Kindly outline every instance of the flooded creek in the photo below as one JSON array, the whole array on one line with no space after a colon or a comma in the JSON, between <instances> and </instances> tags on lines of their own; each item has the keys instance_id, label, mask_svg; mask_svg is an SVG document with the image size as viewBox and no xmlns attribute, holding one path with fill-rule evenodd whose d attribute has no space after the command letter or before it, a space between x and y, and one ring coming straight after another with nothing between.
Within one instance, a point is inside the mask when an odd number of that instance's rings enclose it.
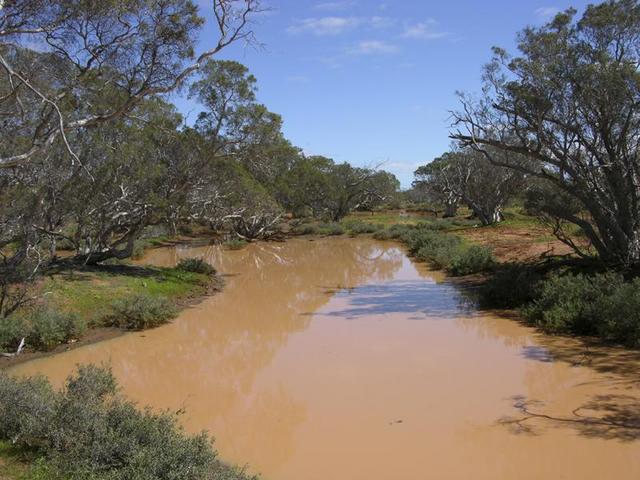
<instances>
[{"instance_id":1,"label":"flooded creek","mask_svg":"<svg viewBox=\"0 0 640 480\"><path fill-rule=\"evenodd\" d=\"M640 479L640 359L635 351L586 349L576 340L545 337L513 320L471 308L458 288L439 274L411 261L399 246L363 238L336 238L253 244L240 251L226 251L214 246L151 250L145 260L156 265L172 265L182 257L203 257L227 277L224 291L184 311L172 324L148 331L133 333L13 367L13 374L45 374L58 386L78 363L109 361L125 395L143 405L186 412L179 418L189 432L210 431L222 458L261 475L264 480L515 479Z\"/></svg>"}]
</instances>

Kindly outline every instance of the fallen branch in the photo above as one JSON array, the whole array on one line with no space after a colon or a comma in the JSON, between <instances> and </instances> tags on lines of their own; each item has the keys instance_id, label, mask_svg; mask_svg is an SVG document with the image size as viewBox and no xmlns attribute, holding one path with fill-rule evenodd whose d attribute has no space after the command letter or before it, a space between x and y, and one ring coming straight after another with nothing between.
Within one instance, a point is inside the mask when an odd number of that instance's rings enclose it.
<instances>
[{"instance_id":1,"label":"fallen branch","mask_svg":"<svg viewBox=\"0 0 640 480\"><path fill-rule=\"evenodd\" d=\"M25 338L22 338L17 349L15 353L8 353L0 352L0 356L4 357L8 357L10 358L19 356L25 346Z\"/></svg>"}]
</instances>

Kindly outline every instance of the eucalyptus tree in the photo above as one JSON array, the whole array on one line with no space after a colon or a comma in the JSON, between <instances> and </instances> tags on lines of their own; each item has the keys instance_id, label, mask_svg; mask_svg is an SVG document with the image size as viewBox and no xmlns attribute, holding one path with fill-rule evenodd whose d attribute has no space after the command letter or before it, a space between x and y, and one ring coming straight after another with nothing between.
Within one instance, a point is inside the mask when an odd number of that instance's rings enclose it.
<instances>
[{"instance_id":1,"label":"eucalyptus tree","mask_svg":"<svg viewBox=\"0 0 640 480\"><path fill-rule=\"evenodd\" d=\"M454 138L480 152L494 164L523 172L547 185L539 194L570 197L570 202L544 201L540 197L536 203L546 214L579 227L604 261L632 265L640 263L640 160L638 148L640 141L640 6L636 0L613 0L586 8L581 18L577 20L575 9L565 10L544 26L525 28L518 37L519 54L512 56L502 49L495 48L493 59L485 69L483 95L476 99L462 94L462 109L455 113ZM526 156L531 162L525 165L513 162L513 157L495 152L507 152Z\"/></svg>"},{"instance_id":2,"label":"eucalyptus tree","mask_svg":"<svg viewBox=\"0 0 640 480\"><path fill-rule=\"evenodd\" d=\"M444 217L454 217L457 212L461 198L453 184L452 166L448 159L449 153L445 153L442 157L438 157L429 163L421 166L416 169L414 173L414 178L413 187L423 193L428 201L436 205L444 207Z\"/></svg>"},{"instance_id":3,"label":"eucalyptus tree","mask_svg":"<svg viewBox=\"0 0 640 480\"><path fill-rule=\"evenodd\" d=\"M193 0L106 0L97 2L68 0L5 0L0 11L0 72L4 78L0 85L0 108L3 118L3 135L0 141L0 167L7 168L27 164L37 155L45 155L56 144L62 144L74 164L81 162L68 136L71 132L85 131L124 117L146 98L171 92L178 88L209 59L235 41L252 37L250 26L251 16L260 8L258 0L212 0L213 22L217 31L210 41L212 47L196 55L196 45L205 21Z\"/></svg>"},{"instance_id":4,"label":"eucalyptus tree","mask_svg":"<svg viewBox=\"0 0 640 480\"><path fill-rule=\"evenodd\" d=\"M490 162L480 153L470 148L452 150L435 159L430 163L416 170L416 184L433 193L437 199L450 207L449 213L453 213L459 202L466 204L483 225L489 225L497 223L503 220L503 209L508 201L524 187L525 177L521 172L503 167L497 167ZM526 165L526 159L516 154L510 154L513 165ZM503 156L498 153L494 152L495 155Z\"/></svg>"}]
</instances>

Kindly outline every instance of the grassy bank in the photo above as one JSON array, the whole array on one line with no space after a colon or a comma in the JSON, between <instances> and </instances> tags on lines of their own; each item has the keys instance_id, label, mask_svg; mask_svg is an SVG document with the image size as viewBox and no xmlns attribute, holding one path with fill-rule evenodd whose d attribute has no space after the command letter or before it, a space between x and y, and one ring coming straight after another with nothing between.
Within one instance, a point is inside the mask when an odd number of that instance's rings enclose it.
<instances>
[{"instance_id":1,"label":"grassy bank","mask_svg":"<svg viewBox=\"0 0 640 480\"><path fill-rule=\"evenodd\" d=\"M121 331L151 328L170 321L185 306L220 287L221 281L213 268L198 260L193 259L184 262L174 268L161 268L145 266L121 265L89 267L51 272L42 278L28 293L35 300L0 322L0 351L15 352L24 337L27 347L19 357L3 358L1 365L24 361L43 352L53 352L90 341L94 341L114 335Z\"/></svg>"}]
</instances>

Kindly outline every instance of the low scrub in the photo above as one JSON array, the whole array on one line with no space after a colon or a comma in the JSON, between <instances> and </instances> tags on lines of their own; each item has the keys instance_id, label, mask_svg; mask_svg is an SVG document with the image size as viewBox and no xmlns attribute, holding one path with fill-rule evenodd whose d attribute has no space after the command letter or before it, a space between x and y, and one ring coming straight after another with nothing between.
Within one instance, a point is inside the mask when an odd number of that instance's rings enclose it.
<instances>
[{"instance_id":1,"label":"low scrub","mask_svg":"<svg viewBox=\"0 0 640 480\"><path fill-rule=\"evenodd\" d=\"M345 234L345 229L340 223L330 223L319 224L319 233L330 236L339 236Z\"/></svg>"},{"instance_id":2,"label":"low scrub","mask_svg":"<svg viewBox=\"0 0 640 480\"><path fill-rule=\"evenodd\" d=\"M304 225L299 225L294 228L293 228L292 232L297 235L313 235L318 234L319 230L317 226L313 224L302 224Z\"/></svg>"},{"instance_id":3,"label":"low scrub","mask_svg":"<svg viewBox=\"0 0 640 480\"><path fill-rule=\"evenodd\" d=\"M487 308L502 308L511 309L523 307L534 300L540 283L544 278L543 274L530 266L519 264L503 264L495 266L492 275L488 277L479 290L479 301L481 306Z\"/></svg>"},{"instance_id":4,"label":"low scrub","mask_svg":"<svg viewBox=\"0 0 640 480\"><path fill-rule=\"evenodd\" d=\"M216 269L211 265L203 260L199 258L187 258L181 260L176 267L178 269L183 271L204 274L208 275L212 275L216 274Z\"/></svg>"},{"instance_id":5,"label":"low scrub","mask_svg":"<svg viewBox=\"0 0 640 480\"><path fill-rule=\"evenodd\" d=\"M463 248L457 256L452 259L448 269L452 275L459 276L467 275L491 270L496 263L491 249L485 246L477 245L472 245L467 248Z\"/></svg>"},{"instance_id":6,"label":"low scrub","mask_svg":"<svg viewBox=\"0 0 640 480\"><path fill-rule=\"evenodd\" d=\"M156 327L168 322L177 315L177 310L174 304L165 298L161 297L156 297L146 294L137 294L116 301L112 303L111 308L112 312L109 317L107 323L113 326L129 330L142 330Z\"/></svg>"},{"instance_id":7,"label":"low scrub","mask_svg":"<svg viewBox=\"0 0 640 480\"><path fill-rule=\"evenodd\" d=\"M26 345L34 349L44 351L51 350L59 345L80 337L85 331L87 327L86 322L74 313L64 312L51 307L38 307L32 310L17 312L6 318L0 319L0 346L2 350L15 350L23 338L25 339Z\"/></svg>"},{"instance_id":8,"label":"low scrub","mask_svg":"<svg viewBox=\"0 0 640 480\"><path fill-rule=\"evenodd\" d=\"M46 379L39 377L23 379L0 373L0 440L11 441L14 448L29 453L34 460L32 470L34 478L81 480L122 480L137 479L182 480L200 479L215 480L243 480L248 478L245 474L220 462L207 434L187 436L177 422L176 416L167 412L154 413L150 410L141 410L118 394L118 387L110 369L87 365L78 367L78 371L67 379L65 387L60 391L55 391Z\"/></svg>"},{"instance_id":9,"label":"low scrub","mask_svg":"<svg viewBox=\"0 0 640 480\"><path fill-rule=\"evenodd\" d=\"M640 346L640 278L629 282L619 274L612 272L592 275L565 273L567 274L554 274L540 284L535 300L523 309L523 314L528 321L545 331L551 333L590 335L596 335L608 341L619 343L634 347Z\"/></svg>"}]
</instances>

